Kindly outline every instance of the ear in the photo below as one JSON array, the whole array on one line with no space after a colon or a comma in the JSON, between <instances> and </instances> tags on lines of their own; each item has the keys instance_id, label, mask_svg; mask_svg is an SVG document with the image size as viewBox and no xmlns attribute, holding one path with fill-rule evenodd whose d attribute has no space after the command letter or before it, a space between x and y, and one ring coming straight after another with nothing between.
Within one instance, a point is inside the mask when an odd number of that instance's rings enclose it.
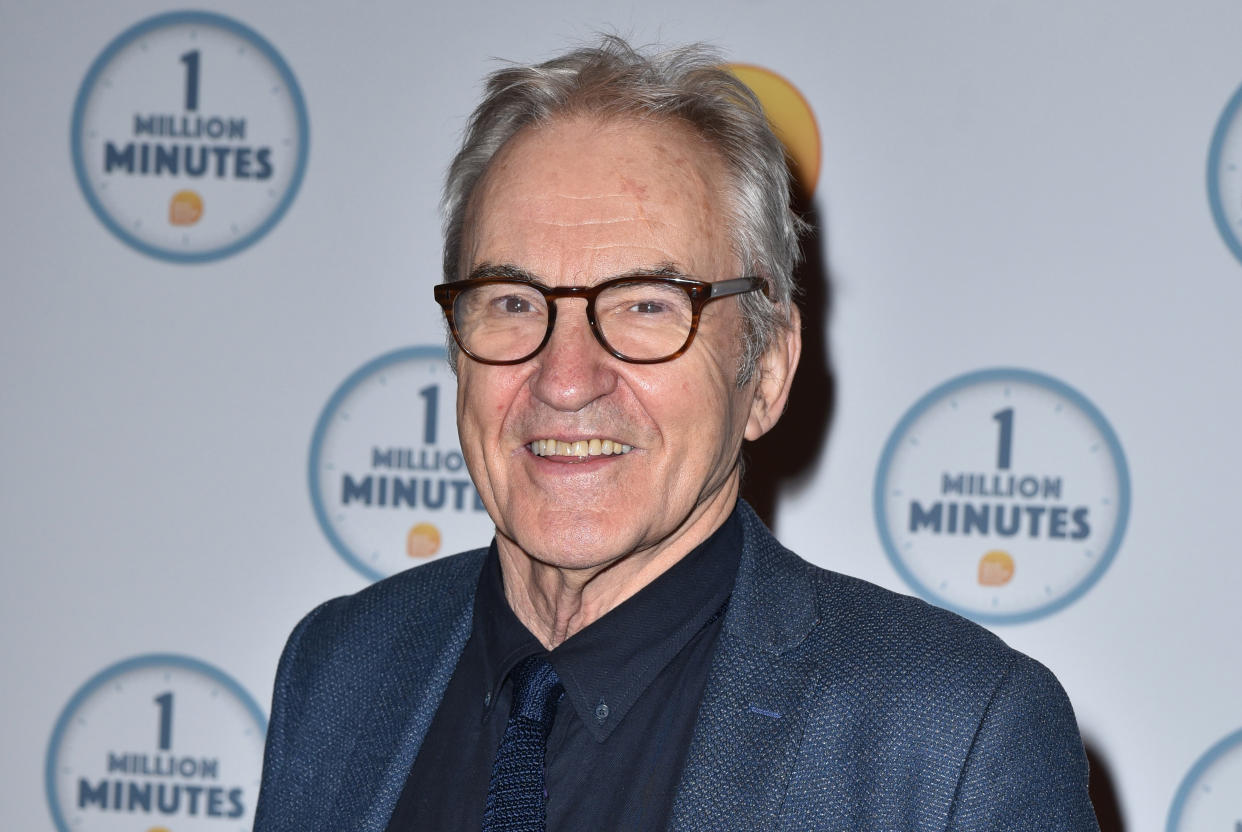
<instances>
[{"instance_id":1,"label":"ear","mask_svg":"<svg viewBox=\"0 0 1242 832\"><path fill-rule=\"evenodd\" d=\"M791 303L790 327L776 336L760 360L754 396L744 436L749 441L757 440L771 429L779 419L785 408L801 351L801 322L798 307Z\"/></svg>"}]
</instances>

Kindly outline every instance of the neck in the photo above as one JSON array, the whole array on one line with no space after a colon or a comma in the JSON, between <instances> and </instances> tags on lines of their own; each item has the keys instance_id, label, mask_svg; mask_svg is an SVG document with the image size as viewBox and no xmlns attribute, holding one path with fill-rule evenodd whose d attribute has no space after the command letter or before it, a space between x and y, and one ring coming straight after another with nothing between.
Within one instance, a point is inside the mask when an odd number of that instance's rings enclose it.
<instances>
[{"instance_id":1,"label":"neck","mask_svg":"<svg viewBox=\"0 0 1242 832\"><path fill-rule=\"evenodd\" d=\"M553 649L628 599L684 557L720 527L732 511L739 494L735 477L729 486L706 504L697 506L676 531L654 546L620 554L596 566L573 568L560 567L532 557L514 541L498 533L497 542L506 598L515 615L548 650Z\"/></svg>"}]
</instances>

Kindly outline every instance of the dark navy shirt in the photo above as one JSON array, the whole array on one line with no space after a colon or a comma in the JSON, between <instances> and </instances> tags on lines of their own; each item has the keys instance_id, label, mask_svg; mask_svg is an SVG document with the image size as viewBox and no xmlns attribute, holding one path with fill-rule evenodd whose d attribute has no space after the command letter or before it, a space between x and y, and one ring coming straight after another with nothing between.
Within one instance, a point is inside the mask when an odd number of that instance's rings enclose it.
<instances>
[{"instance_id":1,"label":"dark navy shirt","mask_svg":"<svg viewBox=\"0 0 1242 832\"><path fill-rule=\"evenodd\" d=\"M512 612L506 600L495 543L487 557L476 592L472 631L416 759L387 828L388 832L480 830L493 761L507 722L511 701L510 670L529 655L547 654L565 688L548 741L546 764L548 832L577 832L581 830L659 830L667 827L680 774L688 751L725 608L735 580L741 550L741 527L736 512L706 541L626 601L548 653Z\"/></svg>"}]
</instances>

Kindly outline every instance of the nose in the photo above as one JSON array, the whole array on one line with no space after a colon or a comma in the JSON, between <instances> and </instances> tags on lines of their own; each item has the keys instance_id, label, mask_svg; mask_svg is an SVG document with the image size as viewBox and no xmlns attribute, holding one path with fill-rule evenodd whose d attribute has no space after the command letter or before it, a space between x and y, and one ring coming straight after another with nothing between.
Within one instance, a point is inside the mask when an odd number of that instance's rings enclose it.
<instances>
[{"instance_id":1,"label":"nose","mask_svg":"<svg viewBox=\"0 0 1242 832\"><path fill-rule=\"evenodd\" d=\"M606 352L593 335L586 317L584 300L560 298L558 302L556 321L548 343L531 361L536 365L531 381L531 389L536 398L553 408L565 412L578 412L596 400L611 393L616 387L615 359Z\"/></svg>"}]
</instances>

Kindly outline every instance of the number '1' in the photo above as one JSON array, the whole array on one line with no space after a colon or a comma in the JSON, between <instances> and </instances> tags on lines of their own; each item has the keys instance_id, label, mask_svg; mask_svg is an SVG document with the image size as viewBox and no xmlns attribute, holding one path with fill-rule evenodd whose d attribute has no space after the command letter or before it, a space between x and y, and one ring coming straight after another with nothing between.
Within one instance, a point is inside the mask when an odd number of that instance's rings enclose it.
<instances>
[{"instance_id":1,"label":"number '1'","mask_svg":"<svg viewBox=\"0 0 1242 832\"><path fill-rule=\"evenodd\" d=\"M190 111L198 110L199 73L199 60L200 52L196 49L182 55L179 60L186 65L185 102L185 110Z\"/></svg>"},{"instance_id":2,"label":"number '1'","mask_svg":"<svg viewBox=\"0 0 1242 832\"><path fill-rule=\"evenodd\" d=\"M171 747L172 720L173 704L173 692L166 692L154 698L159 708L159 735L158 746L161 751L168 751Z\"/></svg>"},{"instance_id":3,"label":"number '1'","mask_svg":"<svg viewBox=\"0 0 1242 832\"><path fill-rule=\"evenodd\" d=\"M1012 442L1013 417L1014 413L1013 408L1007 408L993 414L993 418L998 421L1000 426L999 430L997 460L997 468L1001 470L1010 469Z\"/></svg>"},{"instance_id":4,"label":"number '1'","mask_svg":"<svg viewBox=\"0 0 1242 832\"><path fill-rule=\"evenodd\" d=\"M437 410L439 385L431 385L418 391L420 396L425 399L424 436L424 444L435 445L437 432Z\"/></svg>"}]
</instances>

